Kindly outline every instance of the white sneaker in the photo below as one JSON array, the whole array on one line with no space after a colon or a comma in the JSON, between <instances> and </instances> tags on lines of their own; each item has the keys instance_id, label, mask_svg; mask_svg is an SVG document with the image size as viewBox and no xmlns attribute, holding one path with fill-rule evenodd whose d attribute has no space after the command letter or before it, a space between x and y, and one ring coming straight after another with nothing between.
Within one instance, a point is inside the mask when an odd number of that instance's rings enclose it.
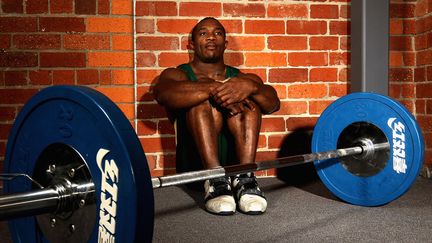
<instances>
[{"instance_id":1,"label":"white sneaker","mask_svg":"<svg viewBox=\"0 0 432 243\"><path fill-rule=\"evenodd\" d=\"M253 173L246 173L248 174L239 175L234 178L233 183L234 193L236 197L237 203L240 211L246 214L256 215L261 214L265 212L267 207L267 202L265 197L259 187L255 177Z\"/></svg>"},{"instance_id":2,"label":"white sneaker","mask_svg":"<svg viewBox=\"0 0 432 243\"><path fill-rule=\"evenodd\" d=\"M218 178L214 179L206 180L204 184L205 192L205 207L208 212L220 215L231 215L235 213L236 208L236 204L231 190L231 185L230 187L231 182L230 178L221 177L223 178Z\"/></svg>"}]
</instances>

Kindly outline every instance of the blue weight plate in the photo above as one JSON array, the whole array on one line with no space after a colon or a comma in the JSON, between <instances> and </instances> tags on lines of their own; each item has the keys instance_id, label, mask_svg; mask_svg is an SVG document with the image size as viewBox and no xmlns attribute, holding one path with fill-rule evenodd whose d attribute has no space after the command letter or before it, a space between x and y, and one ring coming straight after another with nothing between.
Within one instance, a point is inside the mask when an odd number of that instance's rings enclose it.
<instances>
[{"instance_id":1,"label":"blue weight plate","mask_svg":"<svg viewBox=\"0 0 432 243\"><path fill-rule=\"evenodd\" d=\"M346 137L345 131L354 124L365 124L370 133L365 135L373 140L377 137L383 137L390 145L390 151L386 151L387 155L381 165L376 166L376 171L369 174L354 173L346 168L341 158L321 161L315 161L315 167L319 176L328 189L337 197L352 204L366 206L376 206L388 203L396 199L406 192L418 176L421 169L424 157L424 145L421 131L415 119L405 107L399 103L386 96L370 93L353 93L336 100L324 111L318 120L314 130L312 141L312 152L319 152L333 150L338 148L338 141L355 139L355 137ZM378 129L368 129L374 126Z\"/></svg>"},{"instance_id":2,"label":"blue weight plate","mask_svg":"<svg viewBox=\"0 0 432 243\"><path fill-rule=\"evenodd\" d=\"M5 159L5 173L23 173L32 175L37 161L42 151L50 145L58 143L68 145L77 151L86 162L96 189L96 221L88 242L98 242L98 237L103 236L107 238L114 236L116 242L152 242L154 209L153 192L146 157L139 141L129 121L115 104L102 94L90 88L74 86L54 86L45 89L38 93L23 107L14 124L8 140ZM9 221L9 225L14 242L47 242L38 227L35 217L27 217ZM6 193L23 192L33 190L30 182L24 179L19 178L4 184ZM75 229L78 234L80 229Z\"/></svg>"}]
</instances>

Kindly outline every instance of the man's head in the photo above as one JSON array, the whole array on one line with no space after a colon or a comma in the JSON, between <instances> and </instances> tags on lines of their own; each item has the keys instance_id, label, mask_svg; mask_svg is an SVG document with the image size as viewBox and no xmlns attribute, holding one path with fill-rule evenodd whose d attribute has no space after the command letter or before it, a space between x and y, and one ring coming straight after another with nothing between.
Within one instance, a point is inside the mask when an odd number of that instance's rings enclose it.
<instances>
[{"instance_id":1,"label":"man's head","mask_svg":"<svg viewBox=\"0 0 432 243\"><path fill-rule=\"evenodd\" d=\"M191 42L191 46L194 51L194 56L203 62L208 63L215 63L223 60L223 54L227 45L225 28L222 25L217 19L210 17L206 17L200 21L196 24L192 31Z\"/></svg>"}]
</instances>

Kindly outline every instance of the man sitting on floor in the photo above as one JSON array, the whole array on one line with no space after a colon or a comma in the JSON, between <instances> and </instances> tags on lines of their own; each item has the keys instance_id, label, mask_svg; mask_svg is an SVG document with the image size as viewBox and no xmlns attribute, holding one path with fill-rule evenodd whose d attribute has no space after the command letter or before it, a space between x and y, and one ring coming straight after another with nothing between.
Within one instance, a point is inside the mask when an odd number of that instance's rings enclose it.
<instances>
[{"instance_id":1,"label":"man sitting on floor","mask_svg":"<svg viewBox=\"0 0 432 243\"><path fill-rule=\"evenodd\" d=\"M225 29L219 21L214 18L208 17L202 20L193 28L190 46L194 52L193 60L189 63L180 65L176 68L168 68L162 72L154 88L154 92L157 102L166 107L175 118L177 139L176 159L178 164L193 163L197 161L206 169L216 168L226 164L233 154L236 162L241 164L254 163L255 159L262 114L268 114L278 110L280 103L274 88L265 84L257 75L243 73L236 68L226 65L223 56L227 45ZM268 203L260 189L253 173L247 173L233 178L225 177L204 181L206 209L212 213L224 215L235 213L236 204L240 211L247 214L259 214L265 212ZM230 139L234 142L235 153L228 152Z\"/></svg>"}]
</instances>

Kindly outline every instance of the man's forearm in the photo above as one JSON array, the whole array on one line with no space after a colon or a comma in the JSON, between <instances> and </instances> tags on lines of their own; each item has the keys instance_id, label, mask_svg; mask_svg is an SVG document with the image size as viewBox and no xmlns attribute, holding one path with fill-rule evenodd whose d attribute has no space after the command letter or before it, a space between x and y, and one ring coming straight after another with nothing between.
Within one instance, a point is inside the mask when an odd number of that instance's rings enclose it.
<instances>
[{"instance_id":1,"label":"man's forearm","mask_svg":"<svg viewBox=\"0 0 432 243\"><path fill-rule=\"evenodd\" d=\"M217 86L217 82L205 81L200 82L182 81L177 81L173 82L167 82L157 85L154 89L155 97L158 103L169 108L174 109L178 109L192 107L201 103L209 99L211 90Z\"/></svg>"}]
</instances>

